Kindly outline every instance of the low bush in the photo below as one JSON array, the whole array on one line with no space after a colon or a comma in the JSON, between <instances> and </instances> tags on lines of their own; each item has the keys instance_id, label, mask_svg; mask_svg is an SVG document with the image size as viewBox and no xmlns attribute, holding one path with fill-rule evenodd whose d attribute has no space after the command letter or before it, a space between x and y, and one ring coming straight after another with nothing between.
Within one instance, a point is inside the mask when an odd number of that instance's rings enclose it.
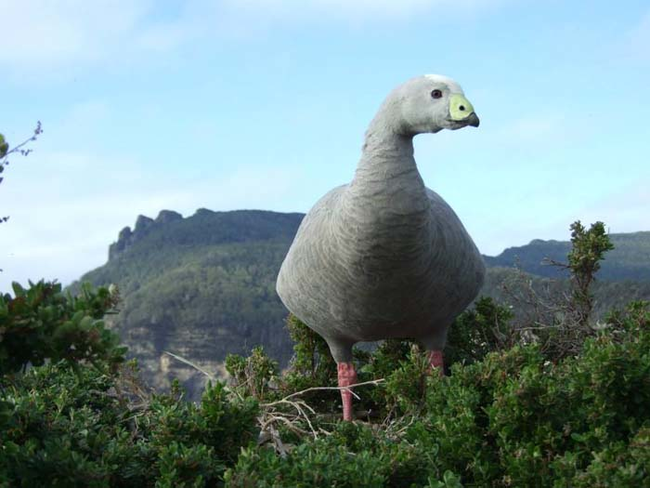
<instances>
[{"instance_id":1,"label":"low bush","mask_svg":"<svg viewBox=\"0 0 650 488\"><path fill-rule=\"evenodd\" d=\"M329 433L303 440L280 455L271 448L248 448L225 474L229 486L491 486L561 487L650 486L650 304L637 303L612 318L618 325L587 340L580 355L554 363L547 360L538 345L516 346L505 352L487 354L483 360L468 364L457 363L448 377L429 376L422 366L422 355L413 349L386 379L385 400L399 405L400 414L383 425L331 423Z\"/></svg>"},{"instance_id":2,"label":"low bush","mask_svg":"<svg viewBox=\"0 0 650 488\"><path fill-rule=\"evenodd\" d=\"M119 337L105 328L102 318L108 313L113 312L119 298L116 289L100 288L94 292L87 286L82 289L82 293L76 297L63 293L60 284L41 281L26 289L17 283L13 283L14 298L8 294L0 295L0 375L9 375L25 369L28 365L40 366L47 360L55 361L64 360L74 368L81 362L113 368L123 361L126 348L119 345Z\"/></svg>"},{"instance_id":3,"label":"low bush","mask_svg":"<svg viewBox=\"0 0 650 488\"><path fill-rule=\"evenodd\" d=\"M57 284L38 283L27 289L15 286L16 297L5 295L0 303L3 335L0 339L0 351L4 351L0 381L0 487L73 486L193 487L212 486L222 481L224 470L235 463L242 447L254 444L259 431L257 427L258 403L253 397L239 398L230 394L225 385L221 382L208 386L199 405L185 401L178 387L163 395L150 394L135 381L137 369L134 363L123 364L124 348L118 346L116 336L98 319L115 305L115 294L104 288L94 291L86 287L79 297L65 297Z\"/></svg>"},{"instance_id":4,"label":"low bush","mask_svg":"<svg viewBox=\"0 0 650 488\"><path fill-rule=\"evenodd\" d=\"M241 449L257 439L256 419L257 403L251 399L240 401L230 398L222 382L207 388L199 405L183 401L177 394L155 395L145 401L133 402L119 387L120 376L108 376L92 368L83 368L76 372L63 362L29 370L18 384L3 388L3 398L11 407L0 428L0 486L131 486L136 487L159 486L211 486L222 479L224 470L235 462Z\"/></svg>"}]
</instances>

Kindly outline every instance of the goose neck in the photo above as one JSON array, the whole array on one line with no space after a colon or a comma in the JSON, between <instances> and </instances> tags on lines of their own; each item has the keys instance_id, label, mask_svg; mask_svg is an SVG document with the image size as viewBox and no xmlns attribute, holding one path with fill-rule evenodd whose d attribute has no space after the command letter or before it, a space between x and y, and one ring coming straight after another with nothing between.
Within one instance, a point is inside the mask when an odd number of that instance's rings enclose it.
<instances>
[{"instance_id":1,"label":"goose neck","mask_svg":"<svg viewBox=\"0 0 650 488\"><path fill-rule=\"evenodd\" d=\"M352 183L353 187L359 187L374 191L382 187L390 187L394 189L396 185L403 185L408 182L409 188L413 184L420 185L424 188L414 159L413 136L401 134L393 127L378 115L371 124L366 134L361 157Z\"/></svg>"}]
</instances>

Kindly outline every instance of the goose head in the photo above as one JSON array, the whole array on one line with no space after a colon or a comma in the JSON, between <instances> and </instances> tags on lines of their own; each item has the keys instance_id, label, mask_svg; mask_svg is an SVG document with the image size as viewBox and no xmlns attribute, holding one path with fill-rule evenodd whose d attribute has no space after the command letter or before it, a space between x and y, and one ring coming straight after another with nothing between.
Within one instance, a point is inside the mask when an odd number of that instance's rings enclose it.
<instances>
[{"instance_id":1,"label":"goose head","mask_svg":"<svg viewBox=\"0 0 650 488\"><path fill-rule=\"evenodd\" d=\"M479 119L459 84L452 79L441 75L423 75L410 80L395 89L386 102L398 112L396 131L404 135L411 136L422 133L435 133L443 129L455 130L468 126L479 127Z\"/></svg>"}]
</instances>

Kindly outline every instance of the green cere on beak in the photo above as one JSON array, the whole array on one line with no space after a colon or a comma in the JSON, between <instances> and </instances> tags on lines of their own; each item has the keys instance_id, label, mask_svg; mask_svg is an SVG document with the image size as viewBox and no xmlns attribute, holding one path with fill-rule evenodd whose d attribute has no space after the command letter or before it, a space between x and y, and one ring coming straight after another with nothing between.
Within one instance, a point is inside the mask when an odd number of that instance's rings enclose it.
<instances>
[{"instance_id":1,"label":"green cere on beak","mask_svg":"<svg viewBox=\"0 0 650 488\"><path fill-rule=\"evenodd\" d=\"M449 107L449 113L452 120L457 121L461 121L466 119L474 112L474 108L470 102L462 95L458 94L454 94L450 96Z\"/></svg>"}]
</instances>

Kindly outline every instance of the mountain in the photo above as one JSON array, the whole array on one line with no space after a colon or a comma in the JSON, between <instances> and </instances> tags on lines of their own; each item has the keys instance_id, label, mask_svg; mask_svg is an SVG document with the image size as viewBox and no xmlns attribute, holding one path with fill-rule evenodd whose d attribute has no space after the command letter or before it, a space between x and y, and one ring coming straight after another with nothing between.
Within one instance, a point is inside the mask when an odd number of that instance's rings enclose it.
<instances>
[{"instance_id":1,"label":"mountain","mask_svg":"<svg viewBox=\"0 0 650 488\"><path fill-rule=\"evenodd\" d=\"M167 351L190 360L208 371L219 372L227 353L248 354L253 346L263 344L270 355L286 365L292 351L290 341L284 330L284 323L287 313L275 292L275 280L281 263L304 215L257 211L214 212L201 208L192 217L184 218L175 212L162 211L156 219L139 216L134 229L126 228L121 231L118 240L109 247L109 259L106 264L82 276L79 281L100 285L114 283L118 285L123 299L120 314L108 319L141 365L146 381L159 388L169 387L169 377L176 377L185 383L191 396L202 387L204 378L193 369L163 353ZM74 291L79 285L78 281L69 287Z\"/></svg>"},{"instance_id":2,"label":"mountain","mask_svg":"<svg viewBox=\"0 0 650 488\"><path fill-rule=\"evenodd\" d=\"M602 267L598 274L599 280L616 281L650 281L650 232L637 232L622 234L608 234L615 248L606 254ZM486 264L490 267L512 267L516 265L528 273L551 278L567 277L566 270L543 263L546 257L556 261L566 262L567 253L571 250L571 243L567 241L545 240L533 240L528 245L508 248L496 257L484 256Z\"/></svg>"},{"instance_id":3,"label":"mountain","mask_svg":"<svg viewBox=\"0 0 650 488\"><path fill-rule=\"evenodd\" d=\"M292 344L283 326L287 313L275 292L275 280L281 263L304 215L299 213L281 213L253 210L222 212L201 209L186 219L176 212L164 210L154 219L139 215L133 229L126 227L119 234L117 241L110 245L108 263L84 275L70 287L74 292L82 281L96 285L117 284L123 297L120 313L108 319L141 365L145 379L156 388L167 388L172 377L179 378L187 388L189 397L196 398L206 378L193 368L168 355L164 351L186 358L201 368L218 374L223 373L223 361L228 353L248 354L253 346L260 345L284 367L292 354ZM650 259L639 259L649 250L650 232L631 234L616 234L612 236L617 247L624 250L609 252L604 270L613 279L645 278L648 283L632 284L600 281L598 295L601 309L635 298L650 298ZM527 246L509 249L497 257L485 257L491 269L482 294L507 299L501 284L518 276L512 265L518 257L522 270L541 275L532 279L537 290L547 287L554 268L539 265L545 255L560 260L565 259L570 243L553 241L533 241Z\"/></svg>"}]
</instances>

